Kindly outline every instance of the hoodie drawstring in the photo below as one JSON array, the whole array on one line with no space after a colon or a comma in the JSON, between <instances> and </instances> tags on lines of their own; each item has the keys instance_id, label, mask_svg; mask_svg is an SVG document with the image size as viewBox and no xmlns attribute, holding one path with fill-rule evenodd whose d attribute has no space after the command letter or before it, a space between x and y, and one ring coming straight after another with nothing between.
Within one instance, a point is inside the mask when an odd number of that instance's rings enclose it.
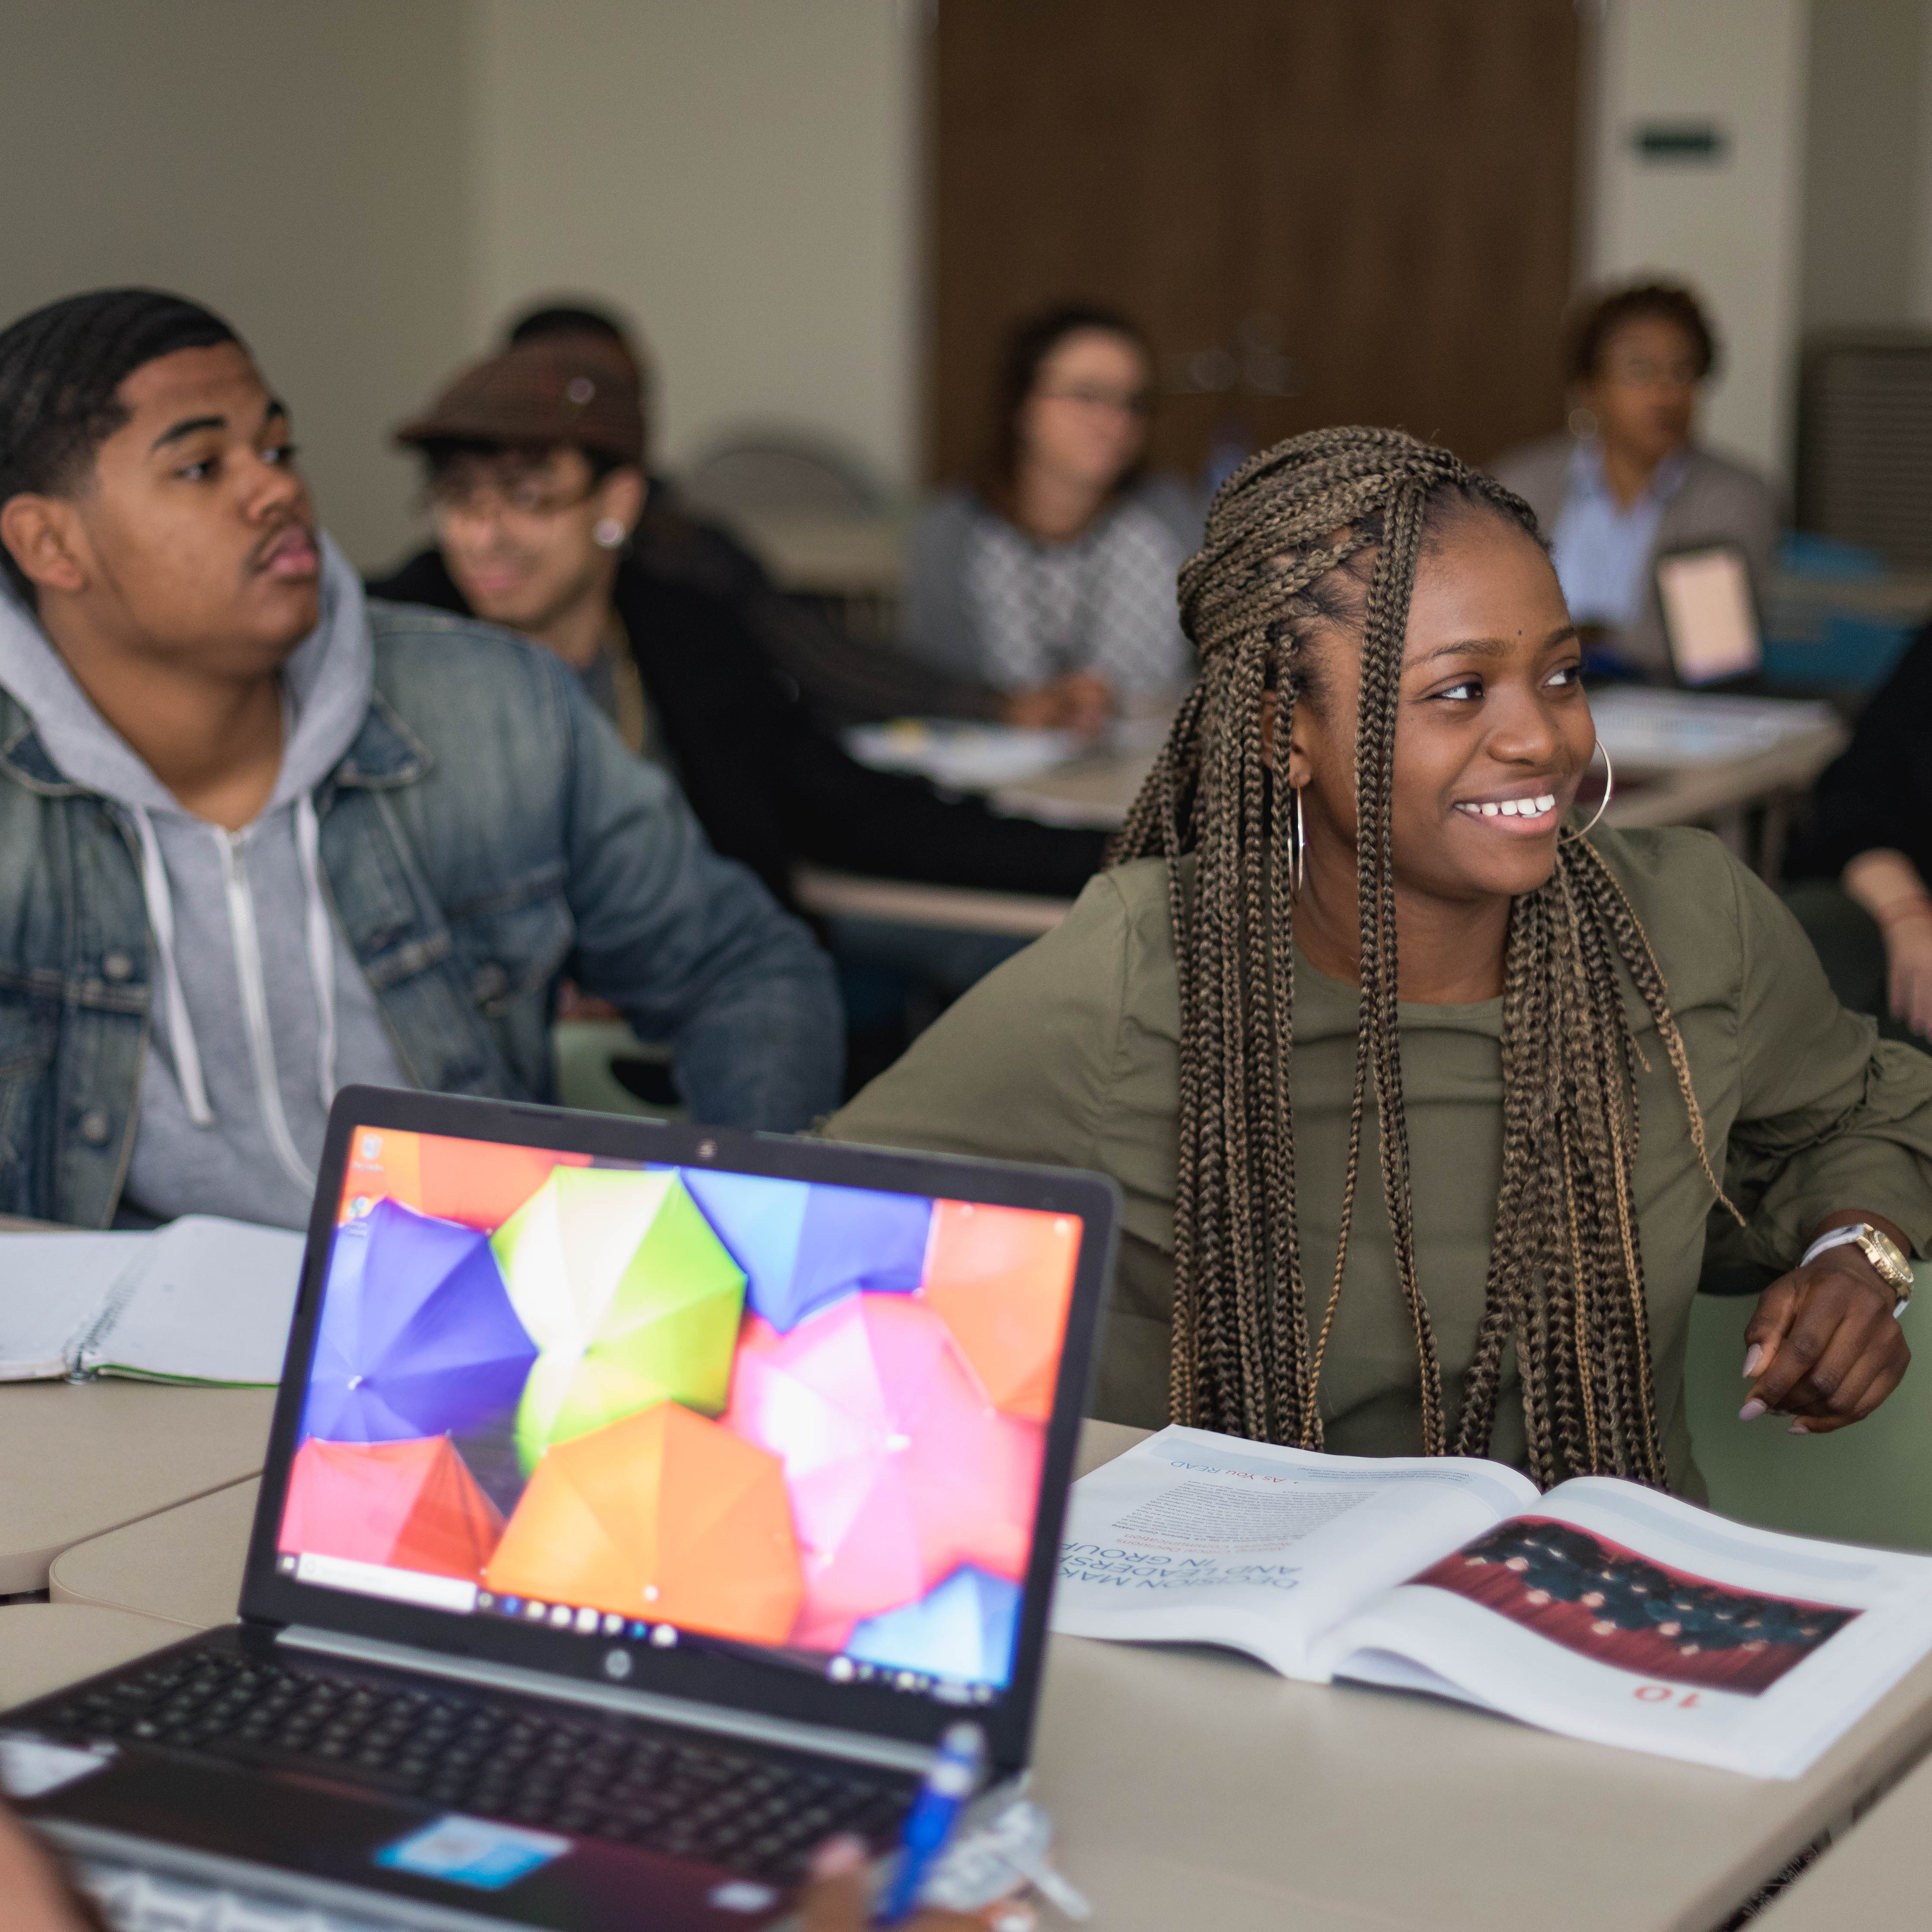
<instances>
[{"instance_id":1,"label":"hoodie drawstring","mask_svg":"<svg viewBox=\"0 0 1932 1932\"><path fill-rule=\"evenodd\" d=\"M140 839L143 894L158 949L166 1008L168 1040L188 1118L199 1128L211 1127L214 1121L176 956L172 896L159 841L146 808L130 806ZM304 891L306 950L317 1012L317 1089L325 1113L332 1103L336 1085L337 1020L333 931L320 878L318 820L311 797L304 792L295 802L294 828ZM268 1033L258 940L250 900L228 835L216 830L231 880L230 929L246 1011L261 1004L259 1024L248 1027L270 1140L286 1166L303 1169L282 1118Z\"/></svg>"},{"instance_id":2,"label":"hoodie drawstring","mask_svg":"<svg viewBox=\"0 0 1932 1932\"><path fill-rule=\"evenodd\" d=\"M333 932L321 884L319 858L319 825L311 796L304 791L296 803L296 832L305 890L307 943L311 977L316 1004L319 1091L325 1114L332 1106L336 1088L336 1010Z\"/></svg>"},{"instance_id":3,"label":"hoodie drawstring","mask_svg":"<svg viewBox=\"0 0 1932 1932\"><path fill-rule=\"evenodd\" d=\"M190 1022L175 954L173 910L170 885L158 841L147 810L137 805L131 807L141 844L143 894L160 955L167 1012L169 1042L177 1079L190 1119L197 1128L213 1126L214 1118L208 1102L196 1042Z\"/></svg>"}]
</instances>

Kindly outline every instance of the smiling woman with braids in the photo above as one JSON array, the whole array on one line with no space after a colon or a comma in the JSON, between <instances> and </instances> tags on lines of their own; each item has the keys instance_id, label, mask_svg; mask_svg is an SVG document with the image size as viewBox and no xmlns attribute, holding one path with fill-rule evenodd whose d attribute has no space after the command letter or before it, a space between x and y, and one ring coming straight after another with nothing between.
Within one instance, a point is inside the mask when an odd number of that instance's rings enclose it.
<instances>
[{"instance_id":1,"label":"smiling woman with braids","mask_svg":"<svg viewBox=\"0 0 1932 1932\"><path fill-rule=\"evenodd\" d=\"M1688 1317L1711 1222L1732 1252L1789 1270L1766 1291L1749 1332L1744 1420L1775 1409L1819 1433L1867 1415L1898 1383L1909 1356L1887 1276L1932 1234L1932 1063L1839 1008L1806 941L1772 893L1703 832L1590 830L1571 809L1595 746L1574 630L1528 506L1450 454L1394 431L1346 428L1307 435L1253 458L1220 493L1180 598L1203 668L1112 857L1060 928L983 982L830 1124L838 1138L1093 1166L1114 1174L1127 1196L1127 1238L1103 1350L1094 1412L1151 1426L1168 1420L1353 1454L1496 1454L1547 1484L1576 1472L1608 1472L1696 1491L1682 1394ZM1802 1260L1820 1234L1860 1231Z\"/></svg>"}]
</instances>

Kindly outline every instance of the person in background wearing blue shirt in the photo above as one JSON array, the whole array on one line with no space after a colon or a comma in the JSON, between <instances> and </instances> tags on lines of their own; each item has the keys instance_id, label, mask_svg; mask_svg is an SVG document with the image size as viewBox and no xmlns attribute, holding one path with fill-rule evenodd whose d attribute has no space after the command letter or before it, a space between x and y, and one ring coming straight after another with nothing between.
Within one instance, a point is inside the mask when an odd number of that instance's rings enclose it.
<instances>
[{"instance_id":1,"label":"person in background wearing blue shirt","mask_svg":"<svg viewBox=\"0 0 1932 1932\"><path fill-rule=\"evenodd\" d=\"M1694 440L1698 392L1716 367L1718 349L1711 325L1690 291L1674 284L1646 282L1598 296L1576 314L1570 328L1568 358L1573 404L1566 432L1510 450L1490 466L1498 480L1530 503L1552 544L1552 558L1569 610L1592 645L1590 667L1660 682L1670 681L1670 657L1653 572L1657 558L1672 550L1719 542L1741 549L1760 606L1768 590L1780 514L1774 490L1760 474Z\"/></svg>"}]
</instances>

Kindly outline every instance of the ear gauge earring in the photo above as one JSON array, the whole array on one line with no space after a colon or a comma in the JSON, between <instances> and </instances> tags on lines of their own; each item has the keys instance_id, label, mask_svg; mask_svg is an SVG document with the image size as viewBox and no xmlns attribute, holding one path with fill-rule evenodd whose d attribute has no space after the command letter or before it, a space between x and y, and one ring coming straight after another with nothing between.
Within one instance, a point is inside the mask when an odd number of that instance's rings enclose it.
<instances>
[{"instance_id":1,"label":"ear gauge earring","mask_svg":"<svg viewBox=\"0 0 1932 1932\"><path fill-rule=\"evenodd\" d=\"M620 548L627 540L628 532L623 524L616 518L607 518L601 520L595 525L592 533L595 540L599 546L608 550Z\"/></svg>"},{"instance_id":2,"label":"ear gauge earring","mask_svg":"<svg viewBox=\"0 0 1932 1932\"><path fill-rule=\"evenodd\" d=\"M1602 754L1606 769L1606 780L1603 796L1592 818L1582 827L1564 832L1560 836L1559 842L1572 842L1584 838L1602 818L1613 795L1614 774L1609 753L1598 739L1594 744L1594 752Z\"/></svg>"},{"instance_id":3,"label":"ear gauge earring","mask_svg":"<svg viewBox=\"0 0 1932 1932\"><path fill-rule=\"evenodd\" d=\"M1292 816L1290 851L1288 855L1291 899L1298 899L1303 886L1305 868L1305 824L1300 798L1300 788L1292 788L1291 791L1291 808Z\"/></svg>"}]
</instances>

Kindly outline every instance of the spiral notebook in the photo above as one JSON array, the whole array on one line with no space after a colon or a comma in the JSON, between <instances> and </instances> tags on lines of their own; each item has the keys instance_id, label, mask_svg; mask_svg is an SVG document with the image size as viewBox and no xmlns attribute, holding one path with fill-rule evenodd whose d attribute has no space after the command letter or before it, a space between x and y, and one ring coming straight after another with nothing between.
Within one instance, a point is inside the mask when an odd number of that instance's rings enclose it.
<instances>
[{"instance_id":1,"label":"spiral notebook","mask_svg":"<svg viewBox=\"0 0 1932 1932\"><path fill-rule=\"evenodd\" d=\"M279 1381L304 1251L302 1234L207 1216L186 1216L153 1232L0 1233L0 1382L112 1375L162 1382L236 1386L272 1386Z\"/></svg>"}]
</instances>

